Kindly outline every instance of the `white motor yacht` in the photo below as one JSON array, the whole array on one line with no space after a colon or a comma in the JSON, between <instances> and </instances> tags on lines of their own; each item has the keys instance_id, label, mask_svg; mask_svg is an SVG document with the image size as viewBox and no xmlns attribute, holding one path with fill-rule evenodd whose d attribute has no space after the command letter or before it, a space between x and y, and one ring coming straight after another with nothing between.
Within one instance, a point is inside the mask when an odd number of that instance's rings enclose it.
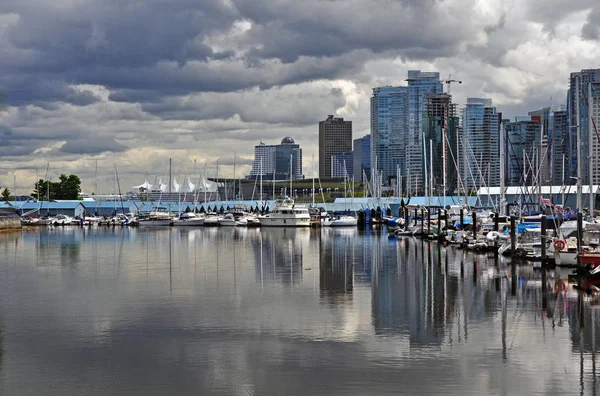
<instances>
[{"instance_id":1,"label":"white motor yacht","mask_svg":"<svg viewBox=\"0 0 600 396\"><path fill-rule=\"evenodd\" d=\"M294 200L287 197L284 199L277 200L274 207L269 213L258 217L261 225L261 227L271 227L275 226L284 227L306 227L310 226L310 216L308 207L301 205L295 205Z\"/></svg>"}]
</instances>

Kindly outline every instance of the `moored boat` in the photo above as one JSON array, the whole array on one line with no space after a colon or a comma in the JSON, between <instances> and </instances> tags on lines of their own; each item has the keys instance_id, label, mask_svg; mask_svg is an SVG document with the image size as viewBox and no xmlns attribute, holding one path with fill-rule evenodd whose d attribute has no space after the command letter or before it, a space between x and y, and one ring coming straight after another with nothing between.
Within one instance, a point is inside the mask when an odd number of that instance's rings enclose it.
<instances>
[{"instance_id":1,"label":"moored boat","mask_svg":"<svg viewBox=\"0 0 600 396\"><path fill-rule=\"evenodd\" d=\"M308 207L300 205L295 205L294 200L287 197L285 199L277 200L273 209L267 214L259 216L258 218L262 227L271 227L275 226L284 227L306 227L310 226L310 216Z\"/></svg>"}]
</instances>

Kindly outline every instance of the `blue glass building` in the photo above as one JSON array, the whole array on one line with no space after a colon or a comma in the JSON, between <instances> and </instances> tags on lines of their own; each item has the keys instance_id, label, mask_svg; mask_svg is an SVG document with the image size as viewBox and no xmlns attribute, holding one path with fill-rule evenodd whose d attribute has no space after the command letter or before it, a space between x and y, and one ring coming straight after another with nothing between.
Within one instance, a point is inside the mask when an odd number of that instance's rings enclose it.
<instances>
[{"instance_id":1,"label":"blue glass building","mask_svg":"<svg viewBox=\"0 0 600 396\"><path fill-rule=\"evenodd\" d=\"M391 178L396 178L398 167L402 176L410 175L413 185L417 185L419 190L423 190L424 160L423 128L423 119L422 115L425 110L426 101L425 96L431 94L441 93L444 89L437 72L422 72L418 70L408 70L407 86L385 87L374 88L371 100L371 168L381 172L384 182L389 183Z\"/></svg>"},{"instance_id":2,"label":"blue glass building","mask_svg":"<svg viewBox=\"0 0 600 396\"><path fill-rule=\"evenodd\" d=\"M528 186L533 185L535 176L538 169L537 165L532 170L531 168L534 158L540 159L541 135L541 129L542 125L537 121L533 121L530 117L516 119L514 122L506 122L504 125L506 133L506 143L507 175L506 180L508 186Z\"/></svg>"},{"instance_id":3,"label":"blue glass building","mask_svg":"<svg viewBox=\"0 0 600 396\"><path fill-rule=\"evenodd\" d=\"M462 179L466 188L472 191L485 186L499 186L500 178L499 143L500 127L500 115L492 104L491 99L481 98L468 98L466 106L463 110L463 132Z\"/></svg>"},{"instance_id":4,"label":"blue glass building","mask_svg":"<svg viewBox=\"0 0 600 396\"><path fill-rule=\"evenodd\" d=\"M360 182L367 181L370 176L371 158L371 153L370 149L371 143L371 136L366 134L363 138L354 139L353 146L353 162L354 170L353 170L355 181ZM364 174L366 178L362 178Z\"/></svg>"},{"instance_id":5,"label":"blue glass building","mask_svg":"<svg viewBox=\"0 0 600 396\"><path fill-rule=\"evenodd\" d=\"M569 126L568 141L568 162L569 176L577 177L577 126L580 125L581 135L581 151L583 160L582 163L582 184L589 184L589 170L587 158L589 157L590 153L588 141L588 136L591 128L588 119L588 107L587 100L590 84L596 83L600 83L600 69L584 69L583 71L571 73L567 107L568 107ZM577 105L579 105L579 119L577 119Z\"/></svg>"}]
</instances>

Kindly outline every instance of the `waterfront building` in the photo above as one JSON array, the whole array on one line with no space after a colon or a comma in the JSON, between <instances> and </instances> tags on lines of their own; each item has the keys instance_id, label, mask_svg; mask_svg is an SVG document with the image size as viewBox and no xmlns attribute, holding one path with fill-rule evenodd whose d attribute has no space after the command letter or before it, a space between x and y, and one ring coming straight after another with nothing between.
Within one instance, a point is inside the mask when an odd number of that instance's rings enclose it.
<instances>
[{"instance_id":1,"label":"waterfront building","mask_svg":"<svg viewBox=\"0 0 600 396\"><path fill-rule=\"evenodd\" d=\"M332 173L332 156L342 152L348 152L352 151L352 121L346 121L342 118L328 115L326 120L319 122L319 178L328 178L335 177Z\"/></svg>"},{"instance_id":2,"label":"waterfront building","mask_svg":"<svg viewBox=\"0 0 600 396\"><path fill-rule=\"evenodd\" d=\"M513 186L521 186L525 185L530 186L537 182L538 172L540 168L541 150L541 125L538 119L532 120L530 115L525 117L518 117L512 122L504 122L506 145L506 185Z\"/></svg>"},{"instance_id":3,"label":"waterfront building","mask_svg":"<svg viewBox=\"0 0 600 396\"><path fill-rule=\"evenodd\" d=\"M302 171L302 150L298 144L290 137L285 137L277 147L275 153L275 165L276 179L289 180L290 178L295 179L303 179L304 177ZM291 162L291 171L290 168L290 160Z\"/></svg>"},{"instance_id":4,"label":"waterfront building","mask_svg":"<svg viewBox=\"0 0 600 396\"><path fill-rule=\"evenodd\" d=\"M261 141L259 145L255 146L255 157L252 166L251 174L247 177L253 179L260 176L262 166L262 174L263 178L274 178L278 180L290 180L290 160L292 161L291 172L293 179L300 179L304 178L302 171L303 167L302 158L302 150L299 145L295 143L294 139L290 137L285 137L279 145L266 145Z\"/></svg>"},{"instance_id":5,"label":"waterfront building","mask_svg":"<svg viewBox=\"0 0 600 396\"><path fill-rule=\"evenodd\" d=\"M407 86L387 87L374 88L371 100L371 168L382 175L383 182L389 184L392 178L396 178L399 169L402 177L410 174L411 184L416 185L418 190L423 190L424 164L424 148L422 128L423 120L422 114L425 110L426 100L426 95L442 93L443 87L437 72L422 72L418 70L408 70Z\"/></svg>"},{"instance_id":6,"label":"waterfront building","mask_svg":"<svg viewBox=\"0 0 600 396\"><path fill-rule=\"evenodd\" d=\"M350 180L352 179L354 172L353 164L354 160L352 150L347 152L342 152L332 155L331 160L331 177L338 178L342 178L346 177Z\"/></svg>"},{"instance_id":7,"label":"waterfront building","mask_svg":"<svg viewBox=\"0 0 600 396\"><path fill-rule=\"evenodd\" d=\"M467 98L467 106L463 109L462 130L463 144L462 165L461 170L463 183L468 190L475 190L483 186L498 186L500 181L499 146L499 129L501 116L493 105L491 99L483 98Z\"/></svg>"},{"instance_id":8,"label":"waterfront building","mask_svg":"<svg viewBox=\"0 0 600 396\"><path fill-rule=\"evenodd\" d=\"M589 184L589 170L587 158L591 155L589 146L588 137L590 133L595 134L593 126L589 121L587 98L590 90L590 86L600 83L600 69L584 69L579 72L574 72L570 74L570 81L568 93L568 101L567 105L569 120L568 147L568 168L570 177L577 177L577 126L579 126L581 133L582 174L580 176L583 184Z\"/></svg>"},{"instance_id":9,"label":"waterfront building","mask_svg":"<svg viewBox=\"0 0 600 396\"><path fill-rule=\"evenodd\" d=\"M426 95L426 109L423 115L423 132L425 136L425 157L427 161L425 168L429 169L429 163L432 163L432 170L433 180L430 180L430 184L433 188L433 194L443 195L442 188L443 184L444 164L445 158L446 184L446 192L452 192L456 189L458 180L457 165L456 161L459 157L457 154L459 149L458 142L458 133L459 119L456 115L456 105L452 103L452 96L446 93ZM431 161L428 160L431 154Z\"/></svg>"},{"instance_id":10,"label":"waterfront building","mask_svg":"<svg viewBox=\"0 0 600 396\"><path fill-rule=\"evenodd\" d=\"M354 139L353 160L353 172L355 181L360 182L366 181L370 174L371 160L371 135L366 135L361 138Z\"/></svg>"},{"instance_id":11,"label":"waterfront building","mask_svg":"<svg viewBox=\"0 0 600 396\"><path fill-rule=\"evenodd\" d=\"M275 153L278 145L267 145L261 141L260 141L259 145L255 146L255 150L254 159L250 175L253 178L261 175L266 175L270 174L272 175L275 169Z\"/></svg>"},{"instance_id":12,"label":"waterfront building","mask_svg":"<svg viewBox=\"0 0 600 396\"><path fill-rule=\"evenodd\" d=\"M600 81L589 84L589 90L590 98L591 124L587 133L591 134L591 152L589 164L592 168L592 184L596 185L600 184L600 136L597 129L599 125L598 118L600 115ZM589 183L589 176L588 178L588 185Z\"/></svg>"},{"instance_id":13,"label":"waterfront building","mask_svg":"<svg viewBox=\"0 0 600 396\"><path fill-rule=\"evenodd\" d=\"M533 120L537 120L541 123L542 145L546 140L547 146L542 152L542 157L543 181L555 185L561 185L564 179L566 184L572 184L573 180L563 173L563 167L568 172L568 119L565 105L553 105L529 113Z\"/></svg>"}]
</instances>

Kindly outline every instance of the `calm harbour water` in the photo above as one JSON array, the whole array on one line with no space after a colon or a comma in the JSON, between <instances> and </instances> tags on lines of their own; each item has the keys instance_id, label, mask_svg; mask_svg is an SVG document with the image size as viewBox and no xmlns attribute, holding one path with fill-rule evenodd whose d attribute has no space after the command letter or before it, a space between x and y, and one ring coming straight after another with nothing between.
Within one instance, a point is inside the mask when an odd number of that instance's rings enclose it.
<instances>
[{"instance_id":1,"label":"calm harbour water","mask_svg":"<svg viewBox=\"0 0 600 396\"><path fill-rule=\"evenodd\" d=\"M574 291L543 296L540 271L518 266L519 281L514 284L504 275L514 273L506 264L485 256L414 239L389 239L382 231L347 229L265 229L215 228L184 230L169 228L159 230L58 228L0 235L0 395L46 394L59 395L324 395L445 394L473 395L552 394L595 394L598 316L591 302L580 303ZM556 274L547 273L550 286Z\"/></svg>"}]
</instances>

